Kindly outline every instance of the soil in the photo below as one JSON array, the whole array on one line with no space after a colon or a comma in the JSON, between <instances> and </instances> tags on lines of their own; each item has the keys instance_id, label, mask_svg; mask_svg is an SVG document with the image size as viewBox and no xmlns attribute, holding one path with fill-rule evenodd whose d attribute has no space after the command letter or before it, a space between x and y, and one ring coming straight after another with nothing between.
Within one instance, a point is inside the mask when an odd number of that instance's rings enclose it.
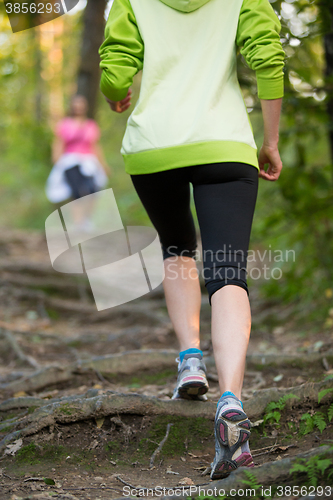
<instances>
[{"instance_id":1,"label":"soil","mask_svg":"<svg viewBox=\"0 0 333 500\"><path fill-rule=\"evenodd\" d=\"M55 498L89 500L120 498L130 490L120 480L137 488L171 488L181 484L212 484L208 475L201 475L214 458L213 423L204 418L194 417L122 415L55 425L24 438L21 448L12 455L3 454L0 460L0 499L49 498L51 492ZM51 365L66 365L109 354L148 349L177 349L177 340L168 317L162 287L132 302L123 314L97 313L87 280L77 276L61 275L51 269L44 234L19 231L2 231L0 243L0 366L1 402L9 398L5 385ZM250 295L253 323L248 355L257 355L260 363L249 362L244 381L243 401L251 399L256 391L268 388L287 388L311 381L316 382L333 373L332 355L333 343L332 330L321 325L302 322L295 318L293 304L284 306L261 296L259 283L254 283ZM282 410L279 422L254 423L250 443L256 466L293 456L324 444L333 444L333 425L326 416L329 404L304 403L300 405L296 403L290 408ZM84 394L91 388L99 394L111 391L124 394L135 393L170 400L175 385L177 362L173 367L138 371L129 375L105 374L91 370L76 373L69 381L51 384L36 392L16 392L13 397L34 396L47 400L75 394ZM208 357L213 355L210 334L210 307L203 287L201 326L202 348ZM319 411L325 416L326 428L321 431L318 427L304 434L304 413L312 415ZM215 366L210 366L208 400L217 402L219 395ZM0 412L0 424L7 420L33 412L34 408L21 409ZM169 435L151 470L149 465L152 455L165 435L168 423L172 423ZM290 363L265 364L264 359L282 356L298 356L297 361ZM317 361L309 365L306 356L318 353ZM73 307L64 308L54 299L67 300ZM9 330L19 350L5 336ZM47 485L42 478L51 478L55 484Z\"/></svg>"}]
</instances>

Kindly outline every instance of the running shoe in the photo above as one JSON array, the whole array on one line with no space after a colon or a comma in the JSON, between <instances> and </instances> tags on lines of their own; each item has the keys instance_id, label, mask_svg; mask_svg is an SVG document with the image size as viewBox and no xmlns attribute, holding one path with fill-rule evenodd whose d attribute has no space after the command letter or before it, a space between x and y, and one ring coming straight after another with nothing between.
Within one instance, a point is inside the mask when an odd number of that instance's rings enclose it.
<instances>
[{"instance_id":1,"label":"running shoe","mask_svg":"<svg viewBox=\"0 0 333 500\"><path fill-rule=\"evenodd\" d=\"M201 354L194 353L196 354L185 354L182 364L177 357L178 365L178 375L177 384L173 394L172 399L176 399L199 400L204 401L208 399L205 395L209 388L208 382L206 376L206 367Z\"/></svg>"},{"instance_id":2,"label":"running shoe","mask_svg":"<svg viewBox=\"0 0 333 500\"><path fill-rule=\"evenodd\" d=\"M254 467L253 459L249 447L248 441L250 434L251 423L246 414L242 408L242 404L236 396L227 395L219 402L216 414L214 427L215 441L215 457L212 464L211 479L221 479L226 477L234 470L241 466Z\"/></svg>"}]
</instances>

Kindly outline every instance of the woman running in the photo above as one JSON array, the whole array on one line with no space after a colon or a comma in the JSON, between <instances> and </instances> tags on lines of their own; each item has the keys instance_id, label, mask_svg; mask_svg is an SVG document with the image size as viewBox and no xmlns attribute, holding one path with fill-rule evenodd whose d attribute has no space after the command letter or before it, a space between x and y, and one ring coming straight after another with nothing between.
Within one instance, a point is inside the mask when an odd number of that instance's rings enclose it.
<instances>
[{"instance_id":1,"label":"woman running","mask_svg":"<svg viewBox=\"0 0 333 500\"><path fill-rule=\"evenodd\" d=\"M284 53L279 36L281 25L268 0L114 0L106 26L105 40L100 49L102 74L101 89L113 110L120 113L128 109L131 103L131 87L134 75L143 68L141 89L138 101L128 121L121 152L135 188L159 236L163 251L165 270L164 289L169 314L180 345L177 386L172 398L202 399L208 389L205 366L200 348L199 325L201 295L196 263L196 234L190 207L190 184L192 184L203 249L203 271L212 311L212 340L221 393L215 419L215 456L212 466L211 479L223 478L239 466L254 466L249 447L250 423L243 409L241 394L251 322L246 275L247 255L258 184L258 176L271 181L277 180L282 168L278 147L280 110L284 91L283 80ZM264 141L257 159L257 148L237 77L236 64L237 45L250 68L256 71L258 95L261 100L264 125Z\"/></svg>"},{"instance_id":2,"label":"woman running","mask_svg":"<svg viewBox=\"0 0 333 500\"><path fill-rule=\"evenodd\" d=\"M80 95L76 95L71 99L70 114L58 123L56 130L56 135L53 145L53 160L55 164L47 180L46 193L49 200L54 203L59 203L71 198L75 200L97 192L107 184L107 175L110 171L99 144L100 131L96 121L87 118L88 103L85 97ZM93 207L90 199L85 203L73 204L73 219L78 229L88 230L91 223L89 219L90 213Z\"/></svg>"}]
</instances>

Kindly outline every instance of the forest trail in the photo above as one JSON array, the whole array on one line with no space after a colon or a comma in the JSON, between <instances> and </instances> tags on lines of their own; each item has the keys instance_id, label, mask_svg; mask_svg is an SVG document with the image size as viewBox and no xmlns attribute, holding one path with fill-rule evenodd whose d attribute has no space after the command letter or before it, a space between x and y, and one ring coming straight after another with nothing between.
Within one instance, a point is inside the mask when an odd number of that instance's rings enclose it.
<instances>
[{"instance_id":1,"label":"forest trail","mask_svg":"<svg viewBox=\"0 0 333 500\"><path fill-rule=\"evenodd\" d=\"M241 468L224 480L212 482L204 472L214 458L213 420L219 393L210 337L210 307L205 292L202 301L202 348L206 355L210 388L207 402L170 401L176 378L177 341L167 314L162 287L128 304L97 313L87 279L56 273L50 266L44 234L19 231L2 231L0 242L0 388L0 498L13 500L54 498L78 500L119 498L134 488L165 488L165 497L176 487L203 485L207 488L233 488L280 485L303 486L309 489L315 478L318 485L330 487L333 481L329 476L333 468L333 342L330 330L316 331L298 324L293 315L293 306L282 306L276 301L262 299L259 283L253 283L250 296L253 320L243 394L245 408L253 424L250 443L256 467L250 470L251 478ZM303 471L289 473L296 463L303 464ZM169 428L162 450L154 454Z\"/></svg>"}]
</instances>

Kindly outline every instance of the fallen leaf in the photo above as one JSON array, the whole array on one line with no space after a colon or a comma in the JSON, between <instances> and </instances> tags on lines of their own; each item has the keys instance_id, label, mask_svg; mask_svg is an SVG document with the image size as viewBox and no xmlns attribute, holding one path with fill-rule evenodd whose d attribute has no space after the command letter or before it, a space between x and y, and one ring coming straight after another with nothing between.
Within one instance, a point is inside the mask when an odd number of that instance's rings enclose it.
<instances>
[{"instance_id":1,"label":"fallen leaf","mask_svg":"<svg viewBox=\"0 0 333 500\"><path fill-rule=\"evenodd\" d=\"M210 465L200 474L203 476L208 475L210 474L212 469L211 465Z\"/></svg>"},{"instance_id":2,"label":"fallen leaf","mask_svg":"<svg viewBox=\"0 0 333 500\"><path fill-rule=\"evenodd\" d=\"M96 440L95 440L89 445L89 449L94 449L98 446L99 442Z\"/></svg>"},{"instance_id":3,"label":"fallen leaf","mask_svg":"<svg viewBox=\"0 0 333 500\"><path fill-rule=\"evenodd\" d=\"M259 420L255 421L257 422L251 423L251 427L256 427L263 423L265 421L263 419Z\"/></svg>"},{"instance_id":4,"label":"fallen leaf","mask_svg":"<svg viewBox=\"0 0 333 500\"><path fill-rule=\"evenodd\" d=\"M43 478L45 484L50 485L55 485L55 481L53 479L49 478Z\"/></svg>"},{"instance_id":5,"label":"fallen leaf","mask_svg":"<svg viewBox=\"0 0 333 500\"><path fill-rule=\"evenodd\" d=\"M13 444L9 444L5 447L7 448L4 453L6 455L15 455L15 453L22 447L23 441L21 437L20 439L16 440Z\"/></svg>"},{"instance_id":6,"label":"fallen leaf","mask_svg":"<svg viewBox=\"0 0 333 500\"><path fill-rule=\"evenodd\" d=\"M15 395L13 396L14 398L27 396L27 393L24 391L19 391L13 394Z\"/></svg>"},{"instance_id":7,"label":"fallen leaf","mask_svg":"<svg viewBox=\"0 0 333 500\"><path fill-rule=\"evenodd\" d=\"M324 342L320 340L316 342L315 341L313 348L314 348L314 352L318 352L324 344Z\"/></svg>"},{"instance_id":8,"label":"fallen leaf","mask_svg":"<svg viewBox=\"0 0 333 500\"><path fill-rule=\"evenodd\" d=\"M103 418L95 419L96 424L97 428L101 428L103 426L104 420L104 416Z\"/></svg>"},{"instance_id":9,"label":"fallen leaf","mask_svg":"<svg viewBox=\"0 0 333 500\"><path fill-rule=\"evenodd\" d=\"M179 473L177 472L175 472L171 470L171 466L169 466L166 471L167 474L172 474L179 475Z\"/></svg>"},{"instance_id":10,"label":"fallen leaf","mask_svg":"<svg viewBox=\"0 0 333 500\"><path fill-rule=\"evenodd\" d=\"M180 459L182 462L186 462L186 458L184 457L180 457Z\"/></svg>"},{"instance_id":11,"label":"fallen leaf","mask_svg":"<svg viewBox=\"0 0 333 500\"><path fill-rule=\"evenodd\" d=\"M181 479L178 484L181 485L193 485L194 483L191 478L187 477L185 477Z\"/></svg>"},{"instance_id":12,"label":"fallen leaf","mask_svg":"<svg viewBox=\"0 0 333 500\"><path fill-rule=\"evenodd\" d=\"M102 389L102 385L100 384L96 384L92 387L95 389Z\"/></svg>"}]
</instances>

